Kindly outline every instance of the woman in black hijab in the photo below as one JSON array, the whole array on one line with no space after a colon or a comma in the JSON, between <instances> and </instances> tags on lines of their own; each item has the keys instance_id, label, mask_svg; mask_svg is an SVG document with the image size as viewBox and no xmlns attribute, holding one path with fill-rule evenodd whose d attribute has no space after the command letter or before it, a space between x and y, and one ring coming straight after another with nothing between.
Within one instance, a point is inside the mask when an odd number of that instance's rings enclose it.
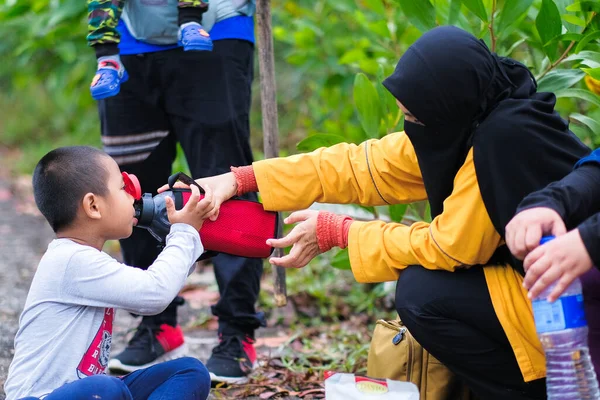
<instances>
[{"instance_id":1,"label":"woman in black hijab","mask_svg":"<svg viewBox=\"0 0 600 400\"><path fill-rule=\"evenodd\" d=\"M396 308L403 321L421 345L458 375L480 399L545 399L545 359L535 331L531 306L523 285L523 267L504 247L504 228L524 196L566 175L577 161L590 152L568 129L568 124L554 111L555 95L536 92L536 82L526 67L510 59L498 57L473 35L454 27L439 27L423 35L404 53L393 74L383 82L406 114L405 131L357 145L340 144L305 154L256 162L251 166L232 169L232 173L198 180L199 184L211 186L218 206L223 199L249 191L260 191L266 210L300 210L316 202L374 205L406 203L427 198L431 204L432 223L419 222L409 226L379 221L362 222L325 212L303 211L291 214L286 223L300 222L286 237L268 242L275 247L293 246L288 256L270 259L273 264L288 267L302 267L318 254L336 246L348 248L352 272L359 282L380 282L397 278Z\"/></svg>"},{"instance_id":2,"label":"woman in black hijab","mask_svg":"<svg viewBox=\"0 0 600 400\"><path fill-rule=\"evenodd\" d=\"M442 27L425 34L403 55L394 73L382 83L418 122L405 121L405 131L414 147L432 211L432 218L444 212L444 202L453 192L456 173L463 166L467 154L472 147L474 165L481 196L488 214L497 232L504 238L504 228L514 214L519 203L526 195L567 174L579 159L590 152L568 129L568 124L554 111L555 97L552 93L536 93L536 82L527 68L512 59L499 57L489 51L484 42L457 28ZM497 279L484 273L485 267L474 266L462 273L450 273L411 266L399 276L396 308L404 322L423 346L463 378L483 398L544 398L543 386L535 383L511 387L511 382L519 382L509 360L497 365L497 376L477 377L476 371L494 371L490 366L509 354L510 346L506 347L506 337L492 311L498 314L504 311L498 301L490 301L491 288L475 283L485 277L487 286L498 284ZM486 264L499 264L523 273L522 263L500 246ZM453 346L450 340L439 340L438 334L447 338L454 336L470 337L462 351ZM469 358L469 353L478 353L490 362ZM473 304L465 306L460 299L466 300L468 305L471 292ZM504 346L504 354L493 357ZM523 361L519 359L520 369L524 373Z\"/></svg>"}]
</instances>

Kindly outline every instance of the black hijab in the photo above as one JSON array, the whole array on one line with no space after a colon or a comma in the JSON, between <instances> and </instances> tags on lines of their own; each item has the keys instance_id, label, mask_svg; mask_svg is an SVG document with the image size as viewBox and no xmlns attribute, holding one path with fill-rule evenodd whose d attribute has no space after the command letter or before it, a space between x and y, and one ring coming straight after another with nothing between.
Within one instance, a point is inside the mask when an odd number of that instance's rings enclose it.
<instances>
[{"instance_id":1,"label":"black hijab","mask_svg":"<svg viewBox=\"0 0 600 400\"><path fill-rule=\"evenodd\" d=\"M414 147L430 204L433 218L443 211L443 201L452 193L454 177L464 162L469 149L473 146L475 168L482 197L488 213L497 231L504 237L505 227L514 214L521 198L568 174L576 162L591 151L568 129L568 124L554 111L555 97L552 93L537 93L535 80L527 68L512 59L500 57L490 52L485 43L459 28L446 26L436 28L426 33L411 46L399 61L394 73L382 83L424 126L405 121L405 131ZM511 258L503 248L501 261L508 261L522 273L522 264Z\"/></svg>"}]
</instances>

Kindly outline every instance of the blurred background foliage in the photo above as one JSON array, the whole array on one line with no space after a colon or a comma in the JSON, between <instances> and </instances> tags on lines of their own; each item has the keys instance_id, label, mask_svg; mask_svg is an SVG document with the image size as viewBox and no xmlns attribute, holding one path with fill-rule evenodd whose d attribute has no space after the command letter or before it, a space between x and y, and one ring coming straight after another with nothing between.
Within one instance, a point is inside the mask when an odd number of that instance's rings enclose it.
<instances>
[{"instance_id":1,"label":"blurred background foliage","mask_svg":"<svg viewBox=\"0 0 600 400\"><path fill-rule=\"evenodd\" d=\"M344 141L357 143L402 129L403 118L391 96L381 85L382 78L391 73L398 59L423 32L438 25L456 25L483 39L499 55L512 57L528 66L537 78L540 91L554 91L558 98L557 111L571 122L571 129L593 148L600 143L600 2L560 0L273 0L272 5L282 155L306 151ZM0 145L19 150L20 154L13 173L29 173L39 158L53 147L70 144L100 145L97 110L87 88L96 68L93 53L86 45L86 9L83 0L0 0ZM290 292L304 291L315 299L323 314L336 318L340 295L355 311L373 313L386 307L385 295L394 289L380 285L356 285L348 271L347 252L325 255L303 271L290 271ZM427 204L418 204L410 207L399 206L355 209L361 218L379 218L397 221L429 218ZM252 144L257 158L262 158L262 140L258 74L256 74L252 114ZM175 169L186 169L181 156L176 162Z\"/></svg>"}]
</instances>

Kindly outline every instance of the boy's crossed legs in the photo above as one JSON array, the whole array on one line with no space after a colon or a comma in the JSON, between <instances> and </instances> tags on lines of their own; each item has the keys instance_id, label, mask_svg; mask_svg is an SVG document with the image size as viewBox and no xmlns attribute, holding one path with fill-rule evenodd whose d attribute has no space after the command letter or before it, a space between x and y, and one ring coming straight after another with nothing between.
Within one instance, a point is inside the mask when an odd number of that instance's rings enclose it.
<instances>
[{"instance_id":1,"label":"boy's crossed legs","mask_svg":"<svg viewBox=\"0 0 600 400\"><path fill-rule=\"evenodd\" d=\"M206 367L195 358L186 357L165 362L131 373L120 378L103 375L96 375L84 378L67 384L57 389L44 398L44 400L87 399L100 398L110 400L128 400L147 399L152 400L165 399L194 400L207 398L210 390L210 378ZM35 397L28 397L20 400L40 400Z\"/></svg>"}]
</instances>

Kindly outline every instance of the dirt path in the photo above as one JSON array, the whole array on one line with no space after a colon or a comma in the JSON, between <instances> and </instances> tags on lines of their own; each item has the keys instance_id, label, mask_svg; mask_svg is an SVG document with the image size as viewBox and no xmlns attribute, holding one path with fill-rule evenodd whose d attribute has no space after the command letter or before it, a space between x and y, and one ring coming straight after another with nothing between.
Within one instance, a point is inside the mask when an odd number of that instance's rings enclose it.
<instances>
[{"instance_id":1,"label":"dirt path","mask_svg":"<svg viewBox=\"0 0 600 400\"><path fill-rule=\"evenodd\" d=\"M24 304L31 280L40 257L45 250L53 234L49 226L39 217L18 212L18 200L9 186L7 181L0 176L0 293L3 293L0 297L0 388L4 383L13 353L13 339L18 327L18 318ZM0 389L0 399L4 399L3 391Z\"/></svg>"}]
</instances>

